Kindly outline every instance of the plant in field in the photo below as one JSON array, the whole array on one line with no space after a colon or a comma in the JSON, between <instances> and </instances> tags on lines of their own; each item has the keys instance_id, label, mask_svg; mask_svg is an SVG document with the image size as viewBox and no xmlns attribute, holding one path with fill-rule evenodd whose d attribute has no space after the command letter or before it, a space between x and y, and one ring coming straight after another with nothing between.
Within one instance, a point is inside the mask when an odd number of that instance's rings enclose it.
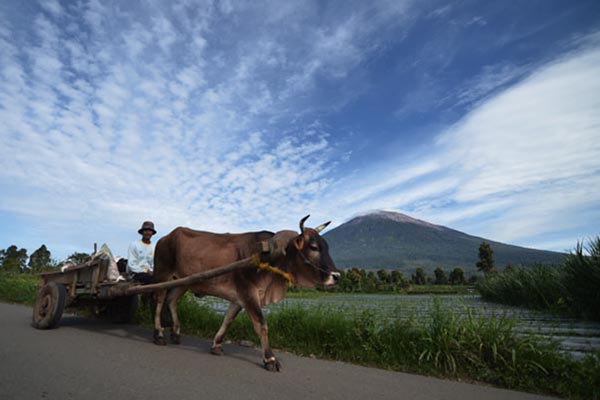
<instances>
[{"instance_id":1,"label":"plant in field","mask_svg":"<svg viewBox=\"0 0 600 400\"><path fill-rule=\"evenodd\" d=\"M575 250L565 260L563 280L564 284L566 301L569 307L576 313L590 319L600 320L600 235L589 242L585 249L583 243L578 243ZM589 255L584 254L584 250L588 251Z\"/></svg>"},{"instance_id":2,"label":"plant in field","mask_svg":"<svg viewBox=\"0 0 600 400\"><path fill-rule=\"evenodd\" d=\"M482 272L487 273L494 271L494 266L493 251L489 243L483 241L479 248L479 260L476 264L477 269Z\"/></svg>"}]
</instances>

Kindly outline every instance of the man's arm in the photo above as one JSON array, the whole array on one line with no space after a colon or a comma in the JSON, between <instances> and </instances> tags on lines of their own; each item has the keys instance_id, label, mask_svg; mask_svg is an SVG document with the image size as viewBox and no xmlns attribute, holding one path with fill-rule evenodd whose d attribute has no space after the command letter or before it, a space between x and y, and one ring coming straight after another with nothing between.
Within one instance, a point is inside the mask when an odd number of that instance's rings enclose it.
<instances>
[{"instance_id":1,"label":"man's arm","mask_svg":"<svg viewBox=\"0 0 600 400\"><path fill-rule=\"evenodd\" d=\"M136 273L141 273L145 272L143 268L141 268L139 259L137 256L135 242L131 242L129 246L128 251L128 267L129 272Z\"/></svg>"}]
</instances>

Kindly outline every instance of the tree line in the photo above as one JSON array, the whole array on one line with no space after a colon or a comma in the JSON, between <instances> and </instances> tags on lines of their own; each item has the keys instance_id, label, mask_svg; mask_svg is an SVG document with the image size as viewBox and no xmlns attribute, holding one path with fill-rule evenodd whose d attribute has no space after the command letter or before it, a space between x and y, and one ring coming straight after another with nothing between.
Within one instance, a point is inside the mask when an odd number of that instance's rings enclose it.
<instances>
[{"instance_id":1,"label":"tree line","mask_svg":"<svg viewBox=\"0 0 600 400\"><path fill-rule=\"evenodd\" d=\"M438 267L430 274L422 267L416 268L415 273L408 276L397 270L389 270L383 269L371 270L356 267L340 271L341 275L340 282L335 291L348 292L392 292L401 291L412 285L457 285L474 284L477 278L476 276L472 276L467 279L464 270L459 267L453 269L449 273L443 269Z\"/></svg>"},{"instance_id":2,"label":"tree line","mask_svg":"<svg viewBox=\"0 0 600 400\"><path fill-rule=\"evenodd\" d=\"M30 272L34 273L56 269L60 263L57 259L53 258L51 252L44 243L29 256L27 249L12 245L4 249L0 249L0 271L19 273ZM79 252L75 252L67 258L67 261L71 261L78 264L83 262L90 258L90 254Z\"/></svg>"},{"instance_id":3,"label":"tree line","mask_svg":"<svg viewBox=\"0 0 600 400\"><path fill-rule=\"evenodd\" d=\"M349 292L392 292L399 291L413 285L455 285L474 284L478 278L473 275L466 279L464 270L458 266L448 273L443 269L438 267L434 270L432 275L427 273L423 267L416 268L415 273L406 278L400 271L381 269L375 271L362 268L355 267L350 269L341 271L341 279L336 291ZM50 250L43 244L29 256L26 249L12 245L5 249L0 249L0 271L17 272L30 272L34 273L56 269L60 263L52 257ZM485 241L479 246L479 260L476 265L477 269L481 272L488 273L495 272L492 247ZM81 263L89 259L90 255L82 252L75 252L68 257L67 261Z\"/></svg>"}]
</instances>

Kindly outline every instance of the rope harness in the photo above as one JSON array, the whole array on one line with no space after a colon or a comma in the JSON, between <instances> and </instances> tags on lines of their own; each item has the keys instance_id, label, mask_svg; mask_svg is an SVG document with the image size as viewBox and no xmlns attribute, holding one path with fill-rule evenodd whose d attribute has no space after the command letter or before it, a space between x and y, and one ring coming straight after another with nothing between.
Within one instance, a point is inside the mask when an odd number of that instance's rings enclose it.
<instances>
[{"instance_id":1,"label":"rope harness","mask_svg":"<svg viewBox=\"0 0 600 400\"><path fill-rule=\"evenodd\" d=\"M282 276L287 282L289 287L293 286L293 278L291 274L277 267L270 265L267 261L263 261L268 253L268 249L266 252L264 247L265 242L261 242L263 243L263 250L260 255L255 253L252 257L252 262L258 269L276 274Z\"/></svg>"},{"instance_id":2,"label":"rope harness","mask_svg":"<svg viewBox=\"0 0 600 400\"><path fill-rule=\"evenodd\" d=\"M303 259L304 263L321 272L328 275L329 273L329 271L325 270L325 269L318 266L313 263L301 252L299 252Z\"/></svg>"},{"instance_id":3,"label":"rope harness","mask_svg":"<svg viewBox=\"0 0 600 400\"><path fill-rule=\"evenodd\" d=\"M277 274L283 277L287 280L289 286L293 285L293 275L275 266L270 265L268 261L268 256L270 253L269 243L266 241L261 241L261 251L260 255L256 254L254 255L252 260L253 264L257 266L260 270L264 270L272 273ZM316 265L312 262L300 251L299 251L304 263L317 270L325 274L329 274L329 271Z\"/></svg>"}]
</instances>

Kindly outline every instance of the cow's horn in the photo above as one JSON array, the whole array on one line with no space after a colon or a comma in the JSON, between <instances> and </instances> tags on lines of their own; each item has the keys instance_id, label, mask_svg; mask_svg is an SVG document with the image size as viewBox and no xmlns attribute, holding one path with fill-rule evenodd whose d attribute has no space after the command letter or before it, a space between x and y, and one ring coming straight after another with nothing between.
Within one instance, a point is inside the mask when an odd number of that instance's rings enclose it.
<instances>
[{"instance_id":1,"label":"cow's horn","mask_svg":"<svg viewBox=\"0 0 600 400\"><path fill-rule=\"evenodd\" d=\"M305 217L300 220L300 225L299 223L300 228L300 232L303 233L304 233L304 223L310 216L311 215L306 215Z\"/></svg>"},{"instance_id":2,"label":"cow's horn","mask_svg":"<svg viewBox=\"0 0 600 400\"><path fill-rule=\"evenodd\" d=\"M329 221L325 223L318 226L319 227L313 228L319 233L327 227L331 222L332 221Z\"/></svg>"}]
</instances>

